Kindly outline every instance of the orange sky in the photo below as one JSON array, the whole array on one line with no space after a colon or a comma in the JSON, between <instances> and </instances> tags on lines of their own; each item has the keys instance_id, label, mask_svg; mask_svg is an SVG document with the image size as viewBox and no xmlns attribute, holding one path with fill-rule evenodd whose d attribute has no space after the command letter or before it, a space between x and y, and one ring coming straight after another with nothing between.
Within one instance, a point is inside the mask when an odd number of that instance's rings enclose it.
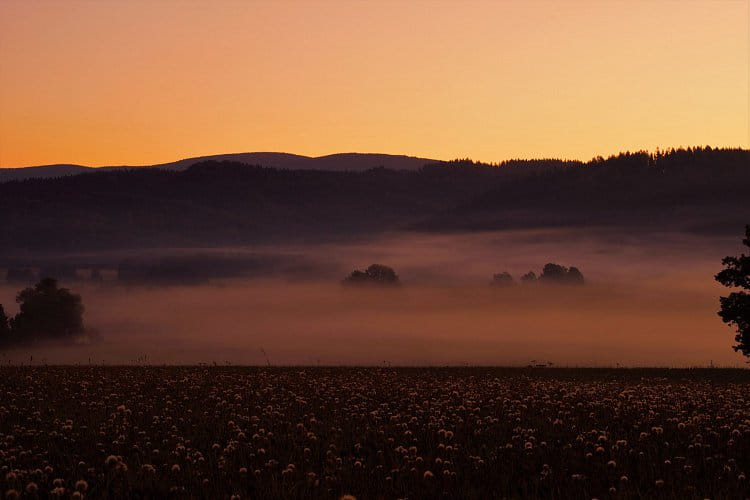
<instances>
[{"instance_id":1,"label":"orange sky","mask_svg":"<svg viewBox=\"0 0 750 500\"><path fill-rule=\"evenodd\" d=\"M311 155L350 151L399 153L445 159L467 156L484 161L547 156L585 159L622 150L686 145L749 146L748 116L750 3L746 0L676 1L453 2L443 1L236 2L138 1L0 1L0 167L70 162L90 165L159 163L196 155L248 151L282 151Z\"/></svg>"}]
</instances>

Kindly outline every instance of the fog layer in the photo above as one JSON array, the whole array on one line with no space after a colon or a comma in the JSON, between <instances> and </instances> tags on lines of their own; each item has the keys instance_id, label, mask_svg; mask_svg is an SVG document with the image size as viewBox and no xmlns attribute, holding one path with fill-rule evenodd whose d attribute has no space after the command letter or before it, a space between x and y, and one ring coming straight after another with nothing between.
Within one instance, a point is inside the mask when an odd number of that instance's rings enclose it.
<instances>
[{"instance_id":1,"label":"fog layer","mask_svg":"<svg viewBox=\"0 0 750 500\"><path fill-rule=\"evenodd\" d=\"M255 249L300 254L326 271L300 281L293 273L251 280L226 280L202 286L141 287L112 284L63 283L84 297L86 324L100 331L102 340L86 345L64 346L46 345L0 352L0 362L69 363L172 363L293 364L440 365L445 364L524 365L530 362L593 366L617 365L642 366L740 365L743 359L732 351L733 331L717 318L718 297L726 291L712 280L723 256L740 252L740 241L673 234L623 235L615 231L567 231L557 230L431 236L407 234L354 243ZM494 272L509 271L517 278L531 269L538 273L546 262L578 266L589 283L582 287L522 285L502 289L487 286ZM374 262L390 265L399 273L403 285L396 289L363 289L340 286L340 280L355 267L363 268ZM18 309L12 298L19 287L0 287L0 301L11 314Z\"/></svg>"}]
</instances>

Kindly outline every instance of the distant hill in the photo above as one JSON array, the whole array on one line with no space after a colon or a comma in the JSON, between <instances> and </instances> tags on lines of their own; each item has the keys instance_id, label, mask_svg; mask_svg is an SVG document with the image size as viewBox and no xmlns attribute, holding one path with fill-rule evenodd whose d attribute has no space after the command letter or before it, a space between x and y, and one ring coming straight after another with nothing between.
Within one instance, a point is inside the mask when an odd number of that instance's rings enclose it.
<instances>
[{"instance_id":1,"label":"distant hill","mask_svg":"<svg viewBox=\"0 0 750 500\"><path fill-rule=\"evenodd\" d=\"M15 180L53 178L81 174L93 170L92 168L79 165L67 164L50 165L19 168L4 168L0 169L0 182Z\"/></svg>"},{"instance_id":2,"label":"distant hill","mask_svg":"<svg viewBox=\"0 0 750 500\"><path fill-rule=\"evenodd\" d=\"M225 161L280 169L301 170L353 171L358 172L380 167L395 170L416 170L427 164L438 163L439 160L399 155L364 153L344 153L315 157L311 157L286 153L264 152L250 152L213 155L184 159L168 163L140 166L114 166L92 167L70 164L61 164L15 168L0 168L0 182L30 179L64 177L83 173L144 168L153 168L176 171L182 171L196 164L208 161Z\"/></svg>"}]
</instances>

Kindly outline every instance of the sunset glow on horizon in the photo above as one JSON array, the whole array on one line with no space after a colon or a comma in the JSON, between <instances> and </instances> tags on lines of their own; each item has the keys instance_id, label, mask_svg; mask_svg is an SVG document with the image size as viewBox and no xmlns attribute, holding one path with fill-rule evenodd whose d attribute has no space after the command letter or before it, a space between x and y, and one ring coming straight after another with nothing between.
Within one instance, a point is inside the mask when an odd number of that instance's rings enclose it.
<instances>
[{"instance_id":1,"label":"sunset glow on horizon","mask_svg":"<svg viewBox=\"0 0 750 500\"><path fill-rule=\"evenodd\" d=\"M378 152L446 159L465 157L491 162L520 157L556 157L586 160L618 151L701 145L748 148L749 1L635 2L248 2L34 2L6 0L0 4L0 168L68 162L87 165L154 164L195 156L248 151L278 151L315 156L341 152Z\"/></svg>"}]
</instances>

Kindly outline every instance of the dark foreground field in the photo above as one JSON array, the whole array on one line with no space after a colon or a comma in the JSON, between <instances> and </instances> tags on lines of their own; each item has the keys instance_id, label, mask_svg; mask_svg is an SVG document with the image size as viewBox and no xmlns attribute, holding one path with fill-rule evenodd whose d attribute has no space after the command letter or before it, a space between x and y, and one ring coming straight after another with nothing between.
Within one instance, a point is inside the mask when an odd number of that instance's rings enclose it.
<instances>
[{"instance_id":1,"label":"dark foreground field","mask_svg":"<svg viewBox=\"0 0 750 500\"><path fill-rule=\"evenodd\" d=\"M747 498L750 493L746 476L750 469L750 370L618 370L439 368L407 369L184 367L5 367L0 369L0 485L6 497L175 498L334 498L349 495L362 498Z\"/></svg>"}]
</instances>

